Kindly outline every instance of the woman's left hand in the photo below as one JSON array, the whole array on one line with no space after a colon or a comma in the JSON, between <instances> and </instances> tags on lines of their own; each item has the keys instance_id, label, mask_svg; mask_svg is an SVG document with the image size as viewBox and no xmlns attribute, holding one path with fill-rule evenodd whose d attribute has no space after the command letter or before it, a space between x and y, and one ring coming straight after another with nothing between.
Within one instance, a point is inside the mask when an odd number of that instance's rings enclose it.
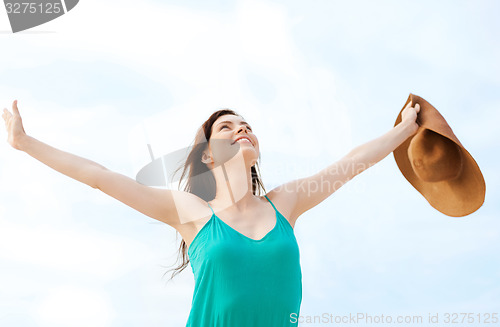
<instances>
[{"instance_id":1,"label":"woman's left hand","mask_svg":"<svg viewBox=\"0 0 500 327\"><path fill-rule=\"evenodd\" d=\"M417 122L416 123L417 115L420 110L420 105L417 103L414 108L410 105L412 105L412 101L411 100L403 110L401 115L402 119L402 123L408 125L412 132L411 135L413 135L418 130L419 126Z\"/></svg>"}]
</instances>

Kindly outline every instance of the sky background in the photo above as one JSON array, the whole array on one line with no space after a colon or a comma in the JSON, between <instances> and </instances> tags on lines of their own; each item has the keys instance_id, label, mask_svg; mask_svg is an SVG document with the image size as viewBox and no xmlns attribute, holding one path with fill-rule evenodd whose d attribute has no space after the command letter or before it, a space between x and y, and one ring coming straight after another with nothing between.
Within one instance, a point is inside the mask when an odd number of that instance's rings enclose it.
<instances>
[{"instance_id":1,"label":"sky background","mask_svg":"<svg viewBox=\"0 0 500 327\"><path fill-rule=\"evenodd\" d=\"M12 109L12 101L17 99L25 130L30 135L54 147L84 157L131 178L149 161L148 142L157 157L190 145L199 126L217 109L227 107L238 111L251 125L260 142L262 178L267 191L288 181L313 174L346 154L350 149L390 131L410 92L423 97L438 109L480 167L486 182L486 200L480 209L467 217L452 218L437 211L409 184L398 169L392 154L342 187L322 203L300 216L294 228L300 250L303 282L302 316L365 314L422 316L426 326L429 313L444 321L446 313L474 313L483 319L500 310L500 178L498 167L500 104L500 1L176 1L84 0L64 16L29 30L12 34L5 8L0 9L0 108ZM163 326L186 326L195 284L190 266L168 283L170 274L162 275L175 264L181 238L173 228L140 213L105 194L57 172L6 143L7 134L2 125L0 139L0 326L92 326L96 327ZM303 327L334 325L302 322Z\"/></svg>"}]
</instances>

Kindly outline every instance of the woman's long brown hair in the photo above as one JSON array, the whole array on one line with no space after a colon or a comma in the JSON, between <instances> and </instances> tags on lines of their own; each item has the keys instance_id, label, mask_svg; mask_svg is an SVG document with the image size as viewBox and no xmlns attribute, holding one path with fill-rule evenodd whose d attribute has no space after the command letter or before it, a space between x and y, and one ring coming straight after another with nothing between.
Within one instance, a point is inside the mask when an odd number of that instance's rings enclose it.
<instances>
[{"instance_id":1,"label":"woman's long brown hair","mask_svg":"<svg viewBox=\"0 0 500 327\"><path fill-rule=\"evenodd\" d=\"M229 114L238 116L242 116L230 109L224 108L213 113L202 125L197 132L194 141L194 145L187 157L186 161L175 170L174 174L181 169L184 169L179 180L178 189L181 190L181 183L189 169L186 184L183 191L189 192L198 196L207 202L213 200L216 194L216 185L214 176L206 164L202 162L202 153L207 147L211 137L213 124L220 116ZM266 194L265 188L260 177L259 165L261 157L259 152L258 162L251 167L252 185L252 191L254 195L262 195L261 190ZM165 274L169 271L174 270L171 276L170 280L186 268L189 262L189 258L187 254L187 247L185 242L182 238L176 262L180 257L183 261L178 267L168 270Z\"/></svg>"}]
</instances>

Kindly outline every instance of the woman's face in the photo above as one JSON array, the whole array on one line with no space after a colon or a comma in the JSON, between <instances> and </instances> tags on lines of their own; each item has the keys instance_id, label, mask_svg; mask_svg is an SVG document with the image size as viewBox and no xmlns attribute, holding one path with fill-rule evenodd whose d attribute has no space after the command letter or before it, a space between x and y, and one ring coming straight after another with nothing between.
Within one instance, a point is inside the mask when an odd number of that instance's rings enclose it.
<instances>
[{"instance_id":1,"label":"woman's face","mask_svg":"<svg viewBox=\"0 0 500 327\"><path fill-rule=\"evenodd\" d=\"M212 127L212 132L209 144L209 147L212 152L214 161L222 163L227 161L241 153L246 161L250 162L252 167L257 161L259 154L259 143L256 136L254 135L251 127L241 116L229 115L223 115L216 120ZM235 141L241 137L245 137L241 140ZM249 138L249 142L245 140Z\"/></svg>"}]
</instances>

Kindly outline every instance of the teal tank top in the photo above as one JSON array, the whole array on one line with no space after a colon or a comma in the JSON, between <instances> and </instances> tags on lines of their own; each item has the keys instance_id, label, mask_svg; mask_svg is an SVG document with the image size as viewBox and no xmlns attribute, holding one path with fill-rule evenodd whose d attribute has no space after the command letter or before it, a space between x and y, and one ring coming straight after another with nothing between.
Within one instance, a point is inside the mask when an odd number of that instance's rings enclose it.
<instances>
[{"instance_id":1,"label":"teal tank top","mask_svg":"<svg viewBox=\"0 0 500 327\"><path fill-rule=\"evenodd\" d=\"M195 284L192 305L186 327L272 327L297 326L302 296L302 278L298 245L292 227L285 217L279 212L269 198L265 196L276 212L276 222L274 228L259 240L252 239L235 230L217 217L209 203L213 214L209 220L196 235L188 249L188 254L194 276Z\"/></svg>"}]
</instances>

